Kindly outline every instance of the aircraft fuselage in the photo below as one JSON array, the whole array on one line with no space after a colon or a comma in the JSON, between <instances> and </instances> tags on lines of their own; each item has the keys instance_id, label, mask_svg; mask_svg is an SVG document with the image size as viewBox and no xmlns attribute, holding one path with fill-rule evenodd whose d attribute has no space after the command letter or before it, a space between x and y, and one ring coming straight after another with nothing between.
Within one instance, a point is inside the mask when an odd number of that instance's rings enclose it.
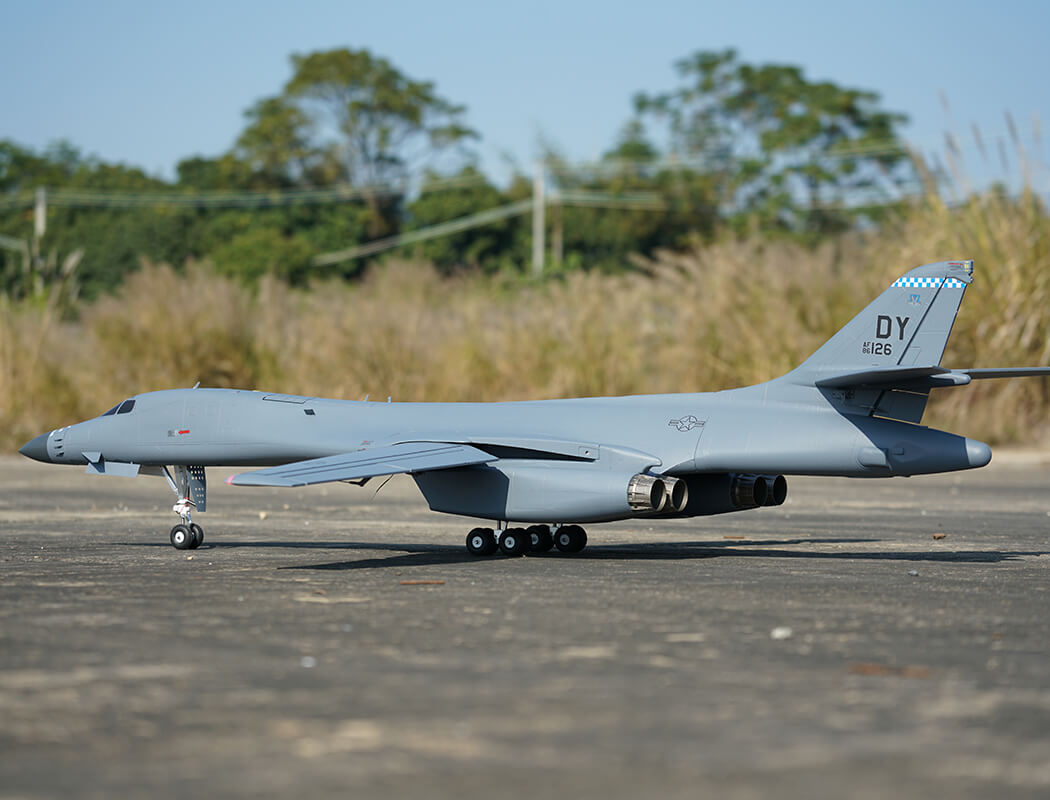
<instances>
[{"instance_id":1,"label":"aircraft fuselage","mask_svg":"<svg viewBox=\"0 0 1050 800\"><path fill-rule=\"evenodd\" d=\"M622 451L657 474L730 471L883 478L981 467L990 460L990 450L980 442L906 422L842 413L820 400L813 387L780 385L770 400L769 384L718 392L491 403L404 403L348 401L222 389L188 389L153 392L135 396L135 408L60 428L34 440L37 455L52 463L86 464L95 453L110 461L147 465L266 466L338 454L399 442L426 441L470 443L499 448L504 460L514 461L515 450L530 460L554 449L558 458L601 460L603 449ZM617 442L615 449L600 443Z\"/></svg>"}]
</instances>

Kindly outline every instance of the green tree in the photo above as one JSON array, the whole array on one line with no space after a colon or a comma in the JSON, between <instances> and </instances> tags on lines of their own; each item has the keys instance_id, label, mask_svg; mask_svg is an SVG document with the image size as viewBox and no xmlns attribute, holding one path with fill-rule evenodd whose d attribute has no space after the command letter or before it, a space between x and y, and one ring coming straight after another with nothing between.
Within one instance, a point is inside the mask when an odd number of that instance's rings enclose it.
<instances>
[{"instance_id":1,"label":"green tree","mask_svg":"<svg viewBox=\"0 0 1050 800\"><path fill-rule=\"evenodd\" d=\"M275 185L267 185L254 174L250 164L233 153L228 153L216 158L194 156L181 160L176 167L177 187L190 191L238 191L254 189L280 188Z\"/></svg>"},{"instance_id":2,"label":"green tree","mask_svg":"<svg viewBox=\"0 0 1050 800\"><path fill-rule=\"evenodd\" d=\"M771 64L757 66L741 62L735 50L699 52L675 64L683 83L677 90L655 95L638 94L634 100L637 114L668 123L672 154L701 161L701 170L717 178L720 205L737 218L758 215L766 224L820 235L848 226L853 215L848 208L873 195L894 197L894 187L914 179L913 166L897 134L906 116L880 108L878 93L808 80L798 66Z\"/></svg>"},{"instance_id":3,"label":"green tree","mask_svg":"<svg viewBox=\"0 0 1050 800\"><path fill-rule=\"evenodd\" d=\"M384 58L373 56L368 50L339 49L292 56L293 74L280 96L264 99L247 112L248 125L238 141L238 153L256 168L279 180L290 181L298 185L328 184L341 180L361 190L371 212L370 235L376 237L396 231L400 212L400 189L407 177L436 162L477 134L463 123L464 107L452 103L438 95L432 82L410 79Z\"/></svg>"},{"instance_id":4,"label":"green tree","mask_svg":"<svg viewBox=\"0 0 1050 800\"><path fill-rule=\"evenodd\" d=\"M247 163L254 173L269 188L285 188L295 186L326 185L337 179L330 155L326 150L317 148L312 142L313 122L303 111L282 96L262 99L244 113L249 124L238 138L235 149L236 154Z\"/></svg>"},{"instance_id":5,"label":"green tree","mask_svg":"<svg viewBox=\"0 0 1050 800\"><path fill-rule=\"evenodd\" d=\"M126 273L137 268L142 257L181 264L189 254L191 217L186 211L167 208L107 208L107 192L146 192L170 189L164 181L148 176L140 169L120 164L107 164L97 159L83 156L78 149L65 142L57 142L38 152L7 142L0 142L0 189L22 195L40 187L48 189L75 189L95 201L94 207L74 207L50 201L47 207L47 231L40 244L40 257L46 261L60 254L83 251L76 276L84 295L89 297L117 286ZM23 204L0 216L0 233L27 241L33 237L33 212ZM18 267L19 254L0 250L0 266L5 284Z\"/></svg>"},{"instance_id":6,"label":"green tree","mask_svg":"<svg viewBox=\"0 0 1050 800\"><path fill-rule=\"evenodd\" d=\"M429 173L424 182L421 195L406 207L405 230L423 228L499 207L513 201L490 183L475 166L466 166L450 181L436 173ZM442 271L451 272L457 268L468 267L492 270L510 262L515 231L521 224L521 218L511 218L494 222L468 230L419 243L411 250L433 263Z\"/></svg>"},{"instance_id":7,"label":"green tree","mask_svg":"<svg viewBox=\"0 0 1050 800\"><path fill-rule=\"evenodd\" d=\"M0 191L14 193L31 191L38 187L65 185L84 161L80 151L68 142L62 141L54 143L42 153L38 154L10 140L0 140Z\"/></svg>"},{"instance_id":8,"label":"green tree","mask_svg":"<svg viewBox=\"0 0 1050 800\"><path fill-rule=\"evenodd\" d=\"M273 228L253 227L243 233L236 235L228 242L217 247L211 255L219 271L251 282L267 273L282 278L293 284L302 284L309 272L312 250L311 246L299 236L286 236Z\"/></svg>"},{"instance_id":9,"label":"green tree","mask_svg":"<svg viewBox=\"0 0 1050 800\"><path fill-rule=\"evenodd\" d=\"M710 237L716 228L718 219L711 177L690 168L671 168L647 135L641 120L632 119L622 129L612 148L604 154L600 163L582 170L567 162L548 146L545 158L558 190L570 199L567 204L551 208L551 245L554 250L560 237L565 267L572 268L582 266L617 271L631 268L631 254L651 255L656 249L686 247L695 236ZM594 197L580 206L571 199L577 191ZM631 203L631 195L652 199L638 204Z\"/></svg>"}]
</instances>

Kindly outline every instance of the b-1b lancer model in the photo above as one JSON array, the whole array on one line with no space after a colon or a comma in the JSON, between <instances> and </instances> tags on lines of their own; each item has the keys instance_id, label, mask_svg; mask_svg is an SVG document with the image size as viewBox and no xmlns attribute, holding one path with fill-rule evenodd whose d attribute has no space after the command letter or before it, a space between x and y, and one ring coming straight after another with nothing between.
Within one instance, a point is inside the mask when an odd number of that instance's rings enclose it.
<instances>
[{"instance_id":1,"label":"b-1b lancer model","mask_svg":"<svg viewBox=\"0 0 1050 800\"><path fill-rule=\"evenodd\" d=\"M580 524L632 518L684 518L779 505L786 499L786 475L869 477L909 476L986 466L992 455L987 444L920 425L931 389L963 386L976 379L1050 375L1050 368L947 369L939 364L963 295L973 278L973 261L948 261L918 267L905 274L797 368L767 383L718 392L488 403L408 403L347 401L249 391L201 388L148 392L123 401L102 416L39 435L19 451L42 462L87 465L87 473L122 476L164 476L179 500L172 508L182 520L171 529L170 542L178 549L198 548L205 534L190 514L206 508L206 466L260 466L265 468L232 476L227 482L239 486L301 486L329 482L363 483L380 476L410 473L432 510L494 521L494 526L471 529L465 544L474 555L583 550L588 538Z\"/></svg>"}]
</instances>

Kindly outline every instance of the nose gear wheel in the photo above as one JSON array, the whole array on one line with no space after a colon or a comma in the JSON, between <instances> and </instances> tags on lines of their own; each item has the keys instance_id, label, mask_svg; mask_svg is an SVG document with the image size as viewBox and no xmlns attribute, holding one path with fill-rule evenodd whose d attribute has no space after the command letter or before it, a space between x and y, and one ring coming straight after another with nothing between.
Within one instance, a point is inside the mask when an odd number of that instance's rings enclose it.
<instances>
[{"instance_id":1,"label":"nose gear wheel","mask_svg":"<svg viewBox=\"0 0 1050 800\"><path fill-rule=\"evenodd\" d=\"M171 509L180 516L181 522L173 527L170 532L170 540L173 547L180 550L197 549L204 542L204 529L198 524L193 522L191 516L192 510L197 509L203 512L206 502L206 480L204 467L197 465L186 466L177 465L173 467L174 477L167 467L163 467L163 473L170 487L178 499Z\"/></svg>"}]
</instances>

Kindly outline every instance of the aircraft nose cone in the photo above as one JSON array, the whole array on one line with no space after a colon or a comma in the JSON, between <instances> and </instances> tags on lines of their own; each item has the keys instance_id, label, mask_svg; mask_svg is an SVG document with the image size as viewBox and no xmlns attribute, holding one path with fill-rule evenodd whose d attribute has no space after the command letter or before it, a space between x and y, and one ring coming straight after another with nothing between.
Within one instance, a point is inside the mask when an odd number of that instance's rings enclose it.
<instances>
[{"instance_id":1,"label":"aircraft nose cone","mask_svg":"<svg viewBox=\"0 0 1050 800\"><path fill-rule=\"evenodd\" d=\"M52 463L48 453L47 443L51 432L39 435L28 442L19 449L19 453L32 459L46 463Z\"/></svg>"},{"instance_id":2,"label":"aircraft nose cone","mask_svg":"<svg viewBox=\"0 0 1050 800\"><path fill-rule=\"evenodd\" d=\"M966 441L966 449L967 459L970 467L982 467L986 465L990 462L992 455L990 447L985 443L967 438Z\"/></svg>"}]
</instances>

